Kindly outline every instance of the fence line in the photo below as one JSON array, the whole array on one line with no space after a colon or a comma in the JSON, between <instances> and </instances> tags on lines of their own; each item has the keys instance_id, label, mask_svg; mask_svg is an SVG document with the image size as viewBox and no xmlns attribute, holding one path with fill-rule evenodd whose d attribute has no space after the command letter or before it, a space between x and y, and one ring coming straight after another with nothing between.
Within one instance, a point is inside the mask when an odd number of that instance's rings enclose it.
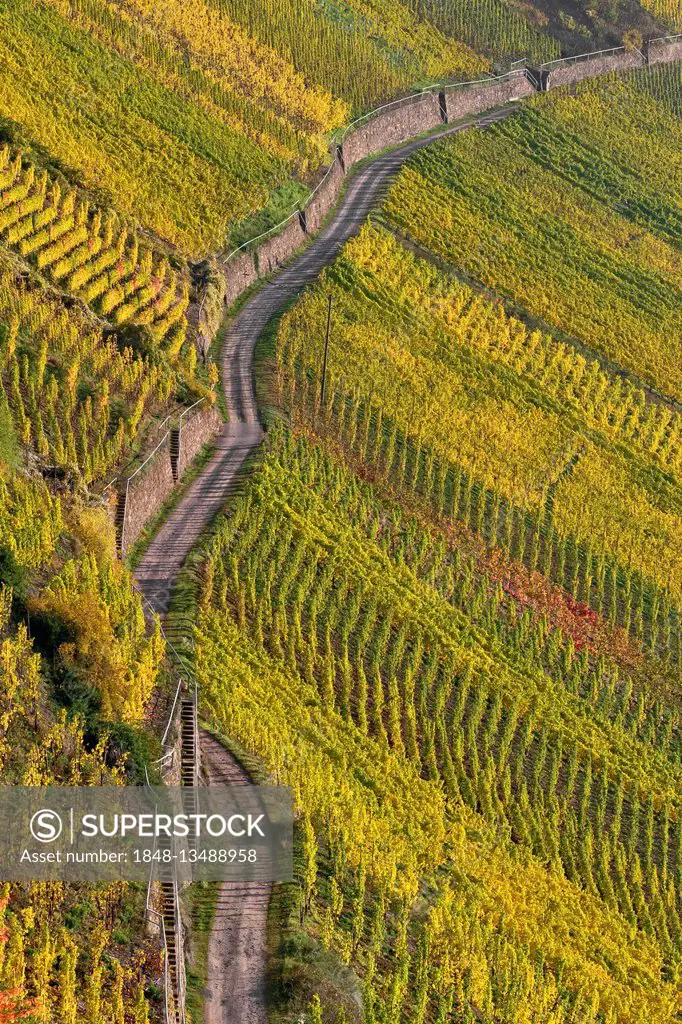
<instances>
[{"instance_id":1,"label":"fence line","mask_svg":"<svg viewBox=\"0 0 682 1024\"><path fill-rule=\"evenodd\" d=\"M382 104L334 132L330 141L330 150L333 157L332 162L319 183L300 205L298 204L288 216L265 231L245 241L225 255L218 257L222 264L226 265L237 255L256 243L277 234L291 221L307 208L333 171L336 160L336 147L342 144L350 131L371 120L390 108L403 106L407 107L417 102L426 95L430 95L437 91L452 91L493 82L498 82L522 76L527 78L536 89L540 92L539 82L528 67L518 68L514 65L527 64L528 58L524 57L510 63L512 70L504 74L460 82L435 83L407 96ZM545 71L564 64L586 61L629 52L624 45L563 58L559 58L537 65L536 70ZM645 45L657 42L672 43L682 39L682 34L646 39ZM632 49L641 56L643 64L647 64L647 57L637 48Z\"/></svg>"},{"instance_id":2,"label":"fence line","mask_svg":"<svg viewBox=\"0 0 682 1024\"><path fill-rule=\"evenodd\" d=\"M543 70L559 64L571 63L593 59L603 56L615 55L619 53L627 52L625 45L612 48L589 52L573 56L563 58L559 58L540 64L539 68Z\"/></svg>"}]
</instances>

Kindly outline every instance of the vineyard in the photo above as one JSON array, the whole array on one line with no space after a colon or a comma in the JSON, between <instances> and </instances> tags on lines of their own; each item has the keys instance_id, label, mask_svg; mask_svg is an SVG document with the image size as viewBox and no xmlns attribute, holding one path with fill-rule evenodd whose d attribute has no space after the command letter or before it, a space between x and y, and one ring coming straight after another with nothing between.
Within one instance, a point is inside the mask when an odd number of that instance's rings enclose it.
<instances>
[{"instance_id":1,"label":"vineyard","mask_svg":"<svg viewBox=\"0 0 682 1024\"><path fill-rule=\"evenodd\" d=\"M672 27L678 32L682 29L682 8L680 4L680 0L645 0L644 6L650 9L654 14Z\"/></svg>"},{"instance_id":2,"label":"vineyard","mask_svg":"<svg viewBox=\"0 0 682 1024\"><path fill-rule=\"evenodd\" d=\"M128 324L148 327L154 342L166 341L170 350L177 354L185 341L186 323L185 312L189 303L188 282L182 280L170 266L167 258L140 244L137 236L113 212L90 208L86 198L74 190L64 190L57 179L51 181L46 171L37 172L32 163L24 163L21 152L14 152L6 145L0 152L0 240L28 261L53 283L73 294L119 327Z\"/></svg>"},{"instance_id":3,"label":"vineyard","mask_svg":"<svg viewBox=\"0 0 682 1024\"><path fill-rule=\"evenodd\" d=\"M228 93L248 97L259 107L270 106L282 121L313 137L340 125L351 111L365 110L421 81L432 78L471 77L488 63L451 34L444 34L427 21L415 18L408 3L382 0L351 0L342 4L304 0L294 8L281 0L223 0L217 4L207 0L191 5L179 0L160 8L149 0L134 0L126 5L118 0L79 0L78 4L92 22L104 21L113 28L123 11L137 26L144 25L164 47L176 48L178 42L187 46L195 66ZM68 17L70 5L61 0L50 0Z\"/></svg>"},{"instance_id":4,"label":"vineyard","mask_svg":"<svg viewBox=\"0 0 682 1024\"><path fill-rule=\"evenodd\" d=\"M679 820L680 722L647 695L617 663L580 654L569 636L522 612L448 542L349 472L341 461L281 430L274 435L264 463L209 547L200 599L203 612L196 634L197 664L212 712L227 732L260 756L278 781L290 783L305 814L302 904L319 941L362 972L365 1020L392 1021L498 1018L511 1021L636 1020L643 1000L653 1019L668 1020L676 997L681 938L679 889L682 853ZM552 906L550 930L543 921L547 898ZM664 962L668 982L653 981ZM522 964L542 964L540 975Z\"/></svg>"},{"instance_id":5,"label":"vineyard","mask_svg":"<svg viewBox=\"0 0 682 1024\"><path fill-rule=\"evenodd\" d=\"M139 778L141 752L149 742L144 733L165 649L157 625L149 631L130 575L116 559L114 529L107 508L108 496L94 493L146 435L179 394L203 388L194 378L197 356L187 331L188 277L186 268L143 241L126 219L98 206L51 168L42 170L18 148L0 148L0 465L0 586L1 706L0 766L4 785L120 785ZM122 883L97 888L53 883L3 886L0 899L0 1016L7 1020L145 1024L156 1011L153 993L163 969L156 943L140 939L144 910L141 893Z\"/></svg>"},{"instance_id":6,"label":"vineyard","mask_svg":"<svg viewBox=\"0 0 682 1024\"><path fill-rule=\"evenodd\" d=\"M216 257L295 210L323 178L342 127L378 105L429 87L434 119L446 84L552 61L600 31L638 50L644 25L679 26L679 2L659 0L556 10L548 0L79 0L0 0L0 767L3 785L140 785L161 780L159 739L177 684L144 582L167 587L171 634L195 672L206 725L248 771L294 790L294 883L272 887L266 935L246 899L224 902L224 890L200 889L205 925L222 899L225 927L245 949L262 941L266 986L252 1017L242 995L222 1015L277 1024L673 1024L682 1008L682 167L682 72L677 64L653 66L535 95L439 141L425 138L360 173L342 195L336 225L221 326L230 291ZM186 969L148 932L144 885L2 884L0 888L0 1020L60 1024L172 1024ZM195 1024L203 992L228 1007L219 966L180 916L190 960L184 1024ZM179 428L179 411L216 398L218 348L231 424L184 478L191 456L222 422L211 408ZM229 496L228 512L205 531L176 588L179 561L211 510ZM116 554L146 518L148 532L127 562ZM383 193L375 187L407 152L413 154ZM382 196L370 221L356 228L371 195ZM270 429L262 439L256 403Z\"/></svg>"},{"instance_id":7,"label":"vineyard","mask_svg":"<svg viewBox=\"0 0 682 1024\"><path fill-rule=\"evenodd\" d=\"M409 0L409 5L418 16L427 18L447 34L466 41L478 52L489 53L497 57L525 56L533 63L542 63L560 56L560 47L556 39L538 28L520 11L500 0L420 0Z\"/></svg>"},{"instance_id":8,"label":"vineyard","mask_svg":"<svg viewBox=\"0 0 682 1024\"><path fill-rule=\"evenodd\" d=\"M210 3L157 5L144 2L123 5L107 0L48 0L38 5L21 0L0 6L0 42L5 56L0 94L0 114L17 126L17 141L47 150L75 179L189 255L198 256L225 245L233 226L262 210L293 175L307 179L329 158L327 133L345 122L353 109L363 109L427 79L470 77L487 67L487 61L426 23L417 25L407 6L389 4L375 23L360 11L352 31L333 17L322 18L316 4L286 5L286 17L278 19L270 4L239 4L237 13ZM259 32L250 35L249 18L257 19Z\"/></svg>"},{"instance_id":9,"label":"vineyard","mask_svg":"<svg viewBox=\"0 0 682 1024\"><path fill-rule=\"evenodd\" d=\"M139 895L123 883L86 887L54 882L36 882L23 887L4 884L0 893L0 1004L5 1020L97 1024L104 1019L116 1024L149 1024L149 1004L144 994L150 978L160 975L159 952L148 941L132 946L129 927L140 927L142 910ZM0 643L2 666L2 738L0 754L4 785L121 785L125 780L125 760L105 731L92 745L93 718L48 712L46 680L49 671L23 625L14 624L12 591L3 585L0 589ZM138 656L147 647L147 680L153 684L157 669L149 669L162 652L157 640L145 640L127 578L111 567L98 570L94 559L88 568L66 564L60 586L76 583L77 598L68 615L88 633L89 656L102 644L114 642L111 663L119 659L119 671L138 672L143 664L125 661L124 640L113 640L114 629L138 646ZM122 603L109 624L110 637L89 633L94 616L104 620L108 611L103 599ZM66 643L60 657L68 660L73 677L85 669L80 649L73 655ZM95 680L89 669L83 678Z\"/></svg>"},{"instance_id":10,"label":"vineyard","mask_svg":"<svg viewBox=\"0 0 682 1024\"><path fill-rule=\"evenodd\" d=\"M166 407L175 387L174 374L162 364L123 348L77 307L70 310L38 288L27 285L10 266L0 276L0 330L2 370L2 407L8 420L6 443L10 456L19 444L34 451L46 469L66 471L88 483L103 477L128 450L153 411Z\"/></svg>"},{"instance_id":11,"label":"vineyard","mask_svg":"<svg viewBox=\"0 0 682 1024\"><path fill-rule=\"evenodd\" d=\"M485 133L464 133L420 152L403 171L384 205L386 223L556 330L562 331L665 395L677 399L682 392L678 372L682 281L679 268L680 214L677 160L682 130L677 116L638 89L614 82L603 98L609 113L591 87L579 88L576 96L540 99L532 108ZM630 156L640 132L646 131L647 143ZM609 145L618 155L618 160L608 161ZM609 140L600 154L600 138Z\"/></svg>"},{"instance_id":12,"label":"vineyard","mask_svg":"<svg viewBox=\"0 0 682 1024\"><path fill-rule=\"evenodd\" d=\"M576 601L594 609L674 665L680 664L680 520L680 415L647 399L644 392L603 371L596 360L588 360L565 344L528 328L471 288L416 257L385 232L367 227L319 282L280 323L276 375L281 403L304 423L312 423L337 437L354 456L405 494L419 493L434 513L459 520L483 540L565 587ZM329 293L334 298L334 342L329 351L325 405L320 407L319 358Z\"/></svg>"}]
</instances>

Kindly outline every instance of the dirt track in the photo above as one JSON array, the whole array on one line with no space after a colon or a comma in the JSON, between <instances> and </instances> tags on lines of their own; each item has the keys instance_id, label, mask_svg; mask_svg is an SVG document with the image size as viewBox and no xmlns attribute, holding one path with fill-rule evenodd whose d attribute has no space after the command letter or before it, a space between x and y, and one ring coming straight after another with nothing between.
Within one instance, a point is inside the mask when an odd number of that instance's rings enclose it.
<instances>
[{"instance_id":1,"label":"dirt track","mask_svg":"<svg viewBox=\"0 0 682 1024\"><path fill-rule=\"evenodd\" d=\"M204 1008L206 1024L224 1024L228 1022L243 1024L266 1024L267 1018L265 999L266 985L266 932L270 885L256 882L230 883L219 884L216 911L208 947L208 976ZM249 785L248 776L224 747L207 732L201 731L200 736L203 765L208 785Z\"/></svg>"},{"instance_id":2,"label":"dirt track","mask_svg":"<svg viewBox=\"0 0 682 1024\"><path fill-rule=\"evenodd\" d=\"M231 419L216 442L216 451L156 535L135 572L137 582L147 600L161 614L168 610L172 589L182 565L204 527L220 512L230 494L246 457L259 445L263 437L258 412L253 372L253 355L259 336L285 303L314 281L358 230L403 162L415 151L445 135L509 116L514 107L491 115L483 115L428 137L409 142L360 168L347 182L346 190L330 224L303 253L252 296L233 321L226 338L222 356L223 387ZM266 997L266 952L269 885L225 883L219 887L217 912L209 943L205 1024L267 1024ZM208 732L200 733L202 760L209 784L248 784L248 777L229 754Z\"/></svg>"},{"instance_id":3,"label":"dirt track","mask_svg":"<svg viewBox=\"0 0 682 1024\"><path fill-rule=\"evenodd\" d=\"M219 513L228 498L244 460L261 442L263 435L259 420L253 373L253 357L256 343L269 322L287 302L315 280L321 271L334 260L345 243L358 231L385 188L408 157L417 150L443 136L508 116L515 109L511 107L492 115L484 115L430 136L407 143L360 168L348 181L345 192L329 225L297 258L254 294L235 318L227 334L222 355L222 379L230 420L217 440L215 453L163 525L145 553L135 573L139 586L150 603L159 612L167 611L173 585L186 558L204 527Z\"/></svg>"}]
</instances>

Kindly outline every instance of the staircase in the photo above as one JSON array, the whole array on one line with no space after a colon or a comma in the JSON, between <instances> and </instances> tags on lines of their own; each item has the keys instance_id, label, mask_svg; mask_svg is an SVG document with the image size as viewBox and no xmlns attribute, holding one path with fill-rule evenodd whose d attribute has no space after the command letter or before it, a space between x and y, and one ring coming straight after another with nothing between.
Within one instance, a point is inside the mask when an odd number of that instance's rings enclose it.
<instances>
[{"instance_id":1,"label":"staircase","mask_svg":"<svg viewBox=\"0 0 682 1024\"><path fill-rule=\"evenodd\" d=\"M179 898L175 862L163 863L162 859L159 865L159 883L161 899L161 912L165 932L168 979L172 996L172 1004L169 1000L168 1024L184 1024L185 978L182 930L179 908ZM166 836L160 836L158 842L158 848L162 856L165 850L172 850L172 840Z\"/></svg>"},{"instance_id":2,"label":"staircase","mask_svg":"<svg viewBox=\"0 0 682 1024\"><path fill-rule=\"evenodd\" d=\"M181 432L179 427L175 427L170 430L170 457L173 480L177 482L179 475L180 441Z\"/></svg>"},{"instance_id":3,"label":"staircase","mask_svg":"<svg viewBox=\"0 0 682 1024\"><path fill-rule=\"evenodd\" d=\"M167 963L167 984L173 999L168 1001L167 1024L184 1024L185 991L186 985L182 918L180 912L180 901L176 863L172 856L178 850L169 836L158 836L158 847L161 857L158 867L161 913L165 935ZM183 796L183 812L187 814L199 813L199 803L196 791L199 779L199 756L196 683L193 692L185 696L181 696L179 708L180 750L180 782L187 791ZM196 837L189 836L188 841L189 849L196 848ZM168 862L164 864L163 857L166 850L170 851L171 856Z\"/></svg>"},{"instance_id":4,"label":"staircase","mask_svg":"<svg viewBox=\"0 0 682 1024\"><path fill-rule=\"evenodd\" d=\"M122 556L125 552L123 551L124 535L123 537L126 512L127 496L127 489L118 493L115 517L115 528L117 549Z\"/></svg>"},{"instance_id":5,"label":"staircase","mask_svg":"<svg viewBox=\"0 0 682 1024\"><path fill-rule=\"evenodd\" d=\"M182 698L180 710L181 734L181 762L180 767L181 785L187 788L187 793L183 795L183 811L187 814L195 814L199 812L199 802L196 790L198 785L199 777L199 752L196 689L195 684L194 695ZM196 836L189 835L188 844L191 849L196 849L197 845Z\"/></svg>"}]
</instances>

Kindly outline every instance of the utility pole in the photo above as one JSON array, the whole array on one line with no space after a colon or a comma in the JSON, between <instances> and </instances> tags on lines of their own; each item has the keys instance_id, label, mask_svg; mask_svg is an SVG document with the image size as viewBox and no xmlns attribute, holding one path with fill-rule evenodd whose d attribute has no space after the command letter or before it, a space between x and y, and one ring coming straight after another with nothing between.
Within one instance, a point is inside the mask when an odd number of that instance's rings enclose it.
<instances>
[{"instance_id":1,"label":"utility pole","mask_svg":"<svg viewBox=\"0 0 682 1024\"><path fill-rule=\"evenodd\" d=\"M328 311L326 337L325 344L323 362L322 378L320 400L320 406L323 407L324 405L326 389L326 378L331 327L332 303L333 301L331 293L328 298Z\"/></svg>"}]
</instances>

